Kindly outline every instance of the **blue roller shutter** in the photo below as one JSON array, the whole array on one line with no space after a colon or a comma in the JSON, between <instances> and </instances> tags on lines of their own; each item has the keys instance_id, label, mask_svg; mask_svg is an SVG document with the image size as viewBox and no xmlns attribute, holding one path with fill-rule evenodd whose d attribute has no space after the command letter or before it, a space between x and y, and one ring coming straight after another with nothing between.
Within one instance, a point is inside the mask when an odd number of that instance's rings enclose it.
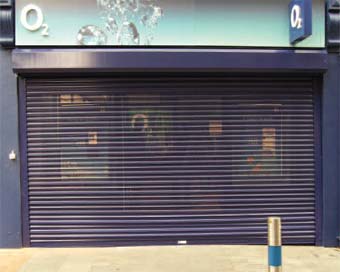
<instances>
[{"instance_id":1,"label":"blue roller shutter","mask_svg":"<svg viewBox=\"0 0 340 272\"><path fill-rule=\"evenodd\" d=\"M91 79L87 78L71 79L28 79L26 92L27 178L23 183L27 185L28 225L26 232L31 246L108 245L141 244L174 244L185 241L189 244L214 243L266 244L266 217L271 216L281 216L283 221L283 239L285 244L315 244L316 229L315 196L315 94L312 78L268 77L247 77L184 78L143 78Z\"/></svg>"}]
</instances>

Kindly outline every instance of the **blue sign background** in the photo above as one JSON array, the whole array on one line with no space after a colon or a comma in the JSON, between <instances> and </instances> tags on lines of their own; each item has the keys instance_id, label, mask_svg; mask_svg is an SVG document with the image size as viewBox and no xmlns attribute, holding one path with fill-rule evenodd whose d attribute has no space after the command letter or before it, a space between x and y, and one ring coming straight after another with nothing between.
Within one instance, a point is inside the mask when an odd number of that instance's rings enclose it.
<instances>
[{"instance_id":1,"label":"blue sign background","mask_svg":"<svg viewBox=\"0 0 340 272\"><path fill-rule=\"evenodd\" d=\"M302 40L312 35L312 1L310 0L293 0L289 5L289 9L290 39L290 43L292 44ZM299 7L299 13L294 12L293 10L295 6ZM297 25L292 25L292 20L297 23L295 24Z\"/></svg>"}]
</instances>

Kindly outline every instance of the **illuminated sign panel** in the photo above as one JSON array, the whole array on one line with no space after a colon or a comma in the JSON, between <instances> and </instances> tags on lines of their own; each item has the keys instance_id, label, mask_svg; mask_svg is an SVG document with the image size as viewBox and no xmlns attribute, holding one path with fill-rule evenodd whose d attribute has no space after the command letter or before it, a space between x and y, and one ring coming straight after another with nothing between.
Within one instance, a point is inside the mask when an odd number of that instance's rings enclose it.
<instances>
[{"instance_id":1,"label":"illuminated sign panel","mask_svg":"<svg viewBox=\"0 0 340 272\"><path fill-rule=\"evenodd\" d=\"M313 35L295 45L290 44L290 21L287 20L287 16L290 0L279 1L275 0L209 0L109 0L16 0L16 46L97 46L121 47L132 46L137 47L160 46L259 47L304 47L319 48L325 46L325 8L323 0L313 0ZM293 19L298 23L297 13L294 13Z\"/></svg>"}]
</instances>

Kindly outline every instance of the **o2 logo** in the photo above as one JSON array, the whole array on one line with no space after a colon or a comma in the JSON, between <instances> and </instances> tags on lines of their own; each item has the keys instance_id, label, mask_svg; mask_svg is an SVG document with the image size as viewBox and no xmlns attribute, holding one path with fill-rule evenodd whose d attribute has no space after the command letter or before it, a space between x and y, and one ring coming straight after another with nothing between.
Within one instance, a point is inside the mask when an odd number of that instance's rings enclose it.
<instances>
[{"instance_id":1,"label":"o2 logo","mask_svg":"<svg viewBox=\"0 0 340 272\"><path fill-rule=\"evenodd\" d=\"M294 44L312 35L312 0L292 0L289 5L289 12L290 44Z\"/></svg>"},{"instance_id":2,"label":"o2 logo","mask_svg":"<svg viewBox=\"0 0 340 272\"><path fill-rule=\"evenodd\" d=\"M300 29L302 28L303 20L301 17L301 7L298 5L294 5L291 11L291 15L290 19L291 23L291 27L294 28Z\"/></svg>"},{"instance_id":3,"label":"o2 logo","mask_svg":"<svg viewBox=\"0 0 340 272\"><path fill-rule=\"evenodd\" d=\"M22 9L21 14L20 21L24 28L32 32L37 32L35 31L41 30L41 35L45 37L49 36L49 28L48 24L44 23L44 16L42 11L41 8L36 5L32 4L29 4ZM35 22L29 22L29 17L31 13L35 13L36 17Z\"/></svg>"}]
</instances>

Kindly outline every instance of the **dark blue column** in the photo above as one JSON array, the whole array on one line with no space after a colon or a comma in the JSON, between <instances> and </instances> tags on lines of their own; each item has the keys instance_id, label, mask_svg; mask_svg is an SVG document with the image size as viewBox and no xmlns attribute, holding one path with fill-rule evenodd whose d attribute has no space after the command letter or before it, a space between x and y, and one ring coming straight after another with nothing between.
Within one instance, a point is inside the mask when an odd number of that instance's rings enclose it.
<instances>
[{"instance_id":1,"label":"dark blue column","mask_svg":"<svg viewBox=\"0 0 340 272\"><path fill-rule=\"evenodd\" d=\"M339 199L340 195L340 162L339 158L340 154L340 109L340 87L339 83L340 73L340 56L336 54L329 54L329 68L324 77L324 86L322 96L322 146L323 186L323 246L334 246L338 245L337 237L340 235L340 203Z\"/></svg>"},{"instance_id":2,"label":"dark blue column","mask_svg":"<svg viewBox=\"0 0 340 272\"><path fill-rule=\"evenodd\" d=\"M0 248L22 247L21 236L21 224L20 177L18 135L18 115L16 78L12 69L11 50L4 50L0 48ZM9 154L12 149L17 153L17 161L9 161Z\"/></svg>"},{"instance_id":3,"label":"dark blue column","mask_svg":"<svg viewBox=\"0 0 340 272\"><path fill-rule=\"evenodd\" d=\"M338 169L339 173L338 174L338 186L337 205L338 203L337 216L338 222L336 231L337 233L337 245L340 246L340 145L339 143L338 152L338 156L339 160ZM334 69L336 74L337 74L336 78L335 87L338 91L339 94L340 92L340 53L331 56L332 60L332 65L334 65ZM339 109L339 122L340 120L340 94L338 102L339 101L338 105ZM340 123L338 123L339 133L339 137L340 135ZM338 141L340 144L340 140L338 137Z\"/></svg>"}]
</instances>

